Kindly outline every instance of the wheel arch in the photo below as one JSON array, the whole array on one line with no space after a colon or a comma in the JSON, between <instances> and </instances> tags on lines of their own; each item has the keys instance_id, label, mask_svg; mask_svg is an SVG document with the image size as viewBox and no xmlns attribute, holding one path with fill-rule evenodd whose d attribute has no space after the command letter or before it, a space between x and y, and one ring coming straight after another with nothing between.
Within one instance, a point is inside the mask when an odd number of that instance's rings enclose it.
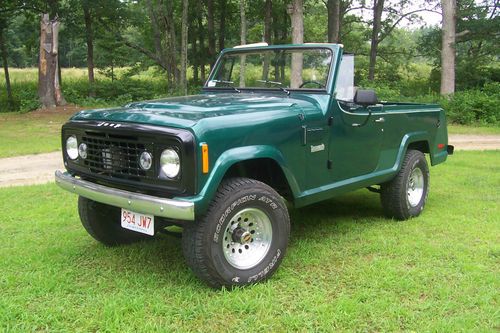
<instances>
[{"instance_id":1,"label":"wheel arch","mask_svg":"<svg viewBox=\"0 0 500 333\"><path fill-rule=\"evenodd\" d=\"M401 169L404 158L408 150L416 150L420 151L425 154L429 154L431 161L432 165L434 157L431 150L432 144L429 139L429 134L424 131L419 132L414 132L406 134L403 138L401 143L393 170L397 172Z\"/></svg>"},{"instance_id":2,"label":"wheel arch","mask_svg":"<svg viewBox=\"0 0 500 333\"><path fill-rule=\"evenodd\" d=\"M422 140L418 141L412 141L412 142L408 144L408 146L406 150L417 150L425 154L429 154L430 152L429 142L426 140Z\"/></svg>"},{"instance_id":3,"label":"wheel arch","mask_svg":"<svg viewBox=\"0 0 500 333\"><path fill-rule=\"evenodd\" d=\"M231 165L226 172L223 179L234 177L246 177L260 181L270 186L284 198L289 201L293 201L293 194L287 179L283 170L277 161L268 157L262 157L260 158L256 158L239 161Z\"/></svg>"},{"instance_id":4,"label":"wheel arch","mask_svg":"<svg viewBox=\"0 0 500 333\"><path fill-rule=\"evenodd\" d=\"M245 146L228 150L220 155L214 165L203 187L199 193L194 199L196 213L199 214L204 212L220 184L225 179L232 176L239 177L249 177L263 182L275 189L277 192L288 200L293 200L299 192L298 186L292 172L288 168L282 154L277 148L270 146ZM277 172L276 177L269 178L269 173Z\"/></svg>"}]
</instances>

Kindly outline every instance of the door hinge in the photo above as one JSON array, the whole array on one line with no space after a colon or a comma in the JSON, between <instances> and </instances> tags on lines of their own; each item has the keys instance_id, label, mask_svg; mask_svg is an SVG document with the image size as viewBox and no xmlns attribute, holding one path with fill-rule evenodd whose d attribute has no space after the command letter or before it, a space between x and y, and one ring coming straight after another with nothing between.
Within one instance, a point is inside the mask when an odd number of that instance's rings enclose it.
<instances>
[{"instance_id":1,"label":"door hinge","mask_svg":"<svg viewBox=\"0 0 500 333\"><path fill-rule=\"evenodd\" d=\"M333 163L331 160L327 160L327 167L328 169L332 169Z\"/></svg>"}]
</instances>

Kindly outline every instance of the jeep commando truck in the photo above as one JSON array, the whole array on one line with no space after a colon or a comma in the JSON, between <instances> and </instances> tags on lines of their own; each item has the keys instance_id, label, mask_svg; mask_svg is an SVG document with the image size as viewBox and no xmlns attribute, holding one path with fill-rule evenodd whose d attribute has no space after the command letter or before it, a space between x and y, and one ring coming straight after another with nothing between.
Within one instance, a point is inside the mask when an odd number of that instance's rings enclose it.
<instances>
[{"instance_id":1,"label":"jeep commando truck","mask_svg":"<svg viewBox=\"0 0 500 333\"><path fill-rule=\"evenodd\" d=\"M382 207L388 218L403 220L418 216L424 208L429 190L429 169L425 154L429 155L430 165L442 164L454 150L448 143L445 113L438 105L379 102L374 91L354 88L354 56L344 53L341 44L268 45L259 43L222 50L200 94L196 95L132 103L124 107L77 112L62 128L63 159L66 171L56 171L55 178L59 187L79 195L78 211L83 226L93 238L107 245L123 244L150 238L157 233L182 227L182 247L187 263L195 274L209 285L216 288L252 284L270 277L284 258L290 233L290 220L287 207L302 207L358 189L367 188L380 194Z\"/></svg>"}]
</instances>

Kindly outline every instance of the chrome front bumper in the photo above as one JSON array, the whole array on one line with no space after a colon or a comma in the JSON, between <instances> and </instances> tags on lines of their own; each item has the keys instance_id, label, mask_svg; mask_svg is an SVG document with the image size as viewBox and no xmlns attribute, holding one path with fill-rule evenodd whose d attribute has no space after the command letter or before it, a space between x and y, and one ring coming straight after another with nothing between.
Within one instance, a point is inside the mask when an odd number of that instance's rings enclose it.
<instances>
[{"instance_id":1,"label":"chrome front bumper","mask_svg":"<svg viewBox=\"0 0 500 333\"><path fill-rule=\"evenodd\" d=\"M55 171L55 180L57 185L66 190L92 200L113 206L124 208L135 212L174 219L194 221L194 203L185 201L164 198L142 194L127 191L113 188L97 184L73 177L68 172Z\"/></svg>"}]
</instances>

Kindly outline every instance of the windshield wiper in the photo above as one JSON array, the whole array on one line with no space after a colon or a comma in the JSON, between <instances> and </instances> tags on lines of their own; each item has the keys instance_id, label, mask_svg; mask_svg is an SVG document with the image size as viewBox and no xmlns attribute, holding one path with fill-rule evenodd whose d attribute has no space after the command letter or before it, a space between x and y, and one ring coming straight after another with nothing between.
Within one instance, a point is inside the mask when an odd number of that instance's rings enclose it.
<instances>
[{"instance_id":1,"label":"windshield wiper","mask_svg":"<svg viewBox=\"0 0 500 333\"><path fill-rule=\"evenodd\" d=\"M232 85L235 83L233 81L221 80L211 80L210 82L226 84L231 88L236 91L236 92L241 93L241 90L240 90Z\"/></svg>"},{"instance_id":2,"label":"windshield wiper","mask_svg":"<svg viewBox=\"0 0 500 333\"><path fill-rule=\"evenodd\" d=\"M273 84L281 86L283 84L282 82L267 80L255 80L258 82L269 84ZM290 91L283 87L278 87L280 90L284 92L288 95L290 95Z\"/></svg>"},{"instance_id":3,"label":"windshield wiper","mask_svg":"<svg viewBox=\"0 0 500 333\"><path fill-rule=\"evenodd\" d=\"M282 85L282 82L267 80L255 80L258 82L269 84Z\"/></svg>"},{"instance_id":4,"label":"windshield wiper","mask_svg":"<svg viewBox=\"0 0 500 333\"><path fill-rule=\"evenodd\" d=\"M231 85L235 83L233 81L221 80L213 79L215 80L210 80L210 82L219 83L227 84L231 84Z\"/></svg>"}]
</instances>

